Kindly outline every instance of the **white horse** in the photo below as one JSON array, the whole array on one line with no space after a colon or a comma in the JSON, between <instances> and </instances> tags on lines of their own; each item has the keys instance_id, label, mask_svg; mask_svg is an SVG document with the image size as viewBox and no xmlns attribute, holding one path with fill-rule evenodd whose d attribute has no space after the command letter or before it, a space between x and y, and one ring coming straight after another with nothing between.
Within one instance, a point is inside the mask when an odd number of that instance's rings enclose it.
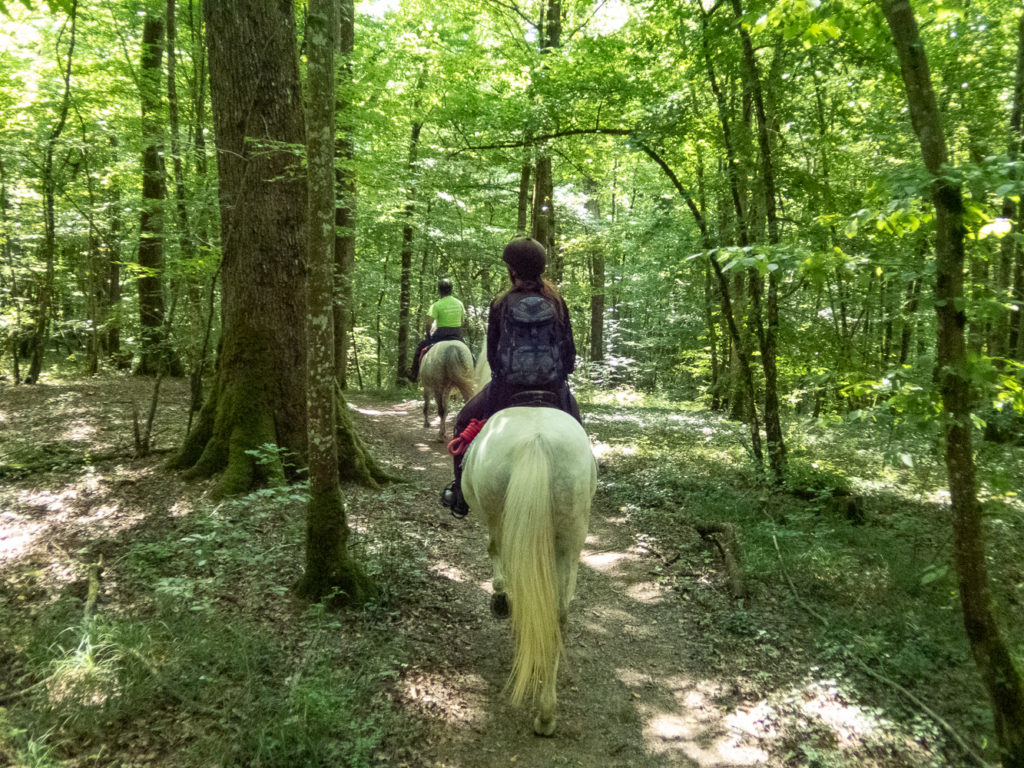
<instances>
[{"instance_id":1,"label":"white horse","mask_svg":"<svg viewBox=\"0 0 1024 768\"><path fill-rule=\"evenodd\" d=\"M538 735L551 736L556 726L556 680L559 663L564 651L562 633L575 587L580 554L587 534L591 504L596 487L596 466L588 436L572 416L553 408L515 407L501 410L490 418L469 447L464 460L463 493L471 510L484 515L488 525L493 573L492 609L497 616L510 616L516 645L507 688L515 705L528 697L538 703L533 728Z\"/></svg>"},{"instance_id":2,"label":"white horse","mask_svg":"<svg viewBox=\"0 0 1024 768\"><path fill-rule=\"evenodd\" d=\"M424 428L430 427L429 412L431 397L436 401L439 418L439 440L443 442L447 441L446 420L448 412L448 400L452 389L459 389L464 401L468 401L474 393L475 380L473 360L470 350L463 342L456 340L446 340L435 343L427 352L422 361L420 369L420 377L424 390L424 404L423 408Z\"/></svg>"}]
</instances>

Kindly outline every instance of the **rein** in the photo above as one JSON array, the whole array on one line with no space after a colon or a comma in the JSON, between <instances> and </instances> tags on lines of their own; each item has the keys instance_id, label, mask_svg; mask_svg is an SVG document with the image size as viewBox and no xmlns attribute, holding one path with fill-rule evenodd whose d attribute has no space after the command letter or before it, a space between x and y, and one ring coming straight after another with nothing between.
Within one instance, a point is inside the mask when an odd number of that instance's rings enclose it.
<instances>
[{"instance_id":1,"label":"rein","mask_svg":"<svg viewBox=\"0 0 1024 768\"><path fill-rule=\"evenodd\" d=\"M485 424L487 419L481 420L473 418L464 430L448 444L448 451L450 455L457 456L463 455L473 440L478 434Z\"/></svg>"}]
</instances>

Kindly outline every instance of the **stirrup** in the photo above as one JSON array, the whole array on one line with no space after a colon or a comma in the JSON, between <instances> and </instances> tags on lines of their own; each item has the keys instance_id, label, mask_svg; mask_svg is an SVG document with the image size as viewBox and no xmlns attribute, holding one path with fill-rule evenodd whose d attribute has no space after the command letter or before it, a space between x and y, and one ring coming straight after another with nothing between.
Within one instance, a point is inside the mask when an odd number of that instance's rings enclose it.
<instances>
[{"instance_id":1,"label":"stirrup","mask_svg":"<svg viewBox=\"0 0 1024 768\"><path fill-rule=\"evenodd\" d=\"M440 501L443 507L450 509L452 516L458 519L463 519L470 511L459 489L456 488L456 480L449 485L442 492Z\"/></svg>"}]
</instances>

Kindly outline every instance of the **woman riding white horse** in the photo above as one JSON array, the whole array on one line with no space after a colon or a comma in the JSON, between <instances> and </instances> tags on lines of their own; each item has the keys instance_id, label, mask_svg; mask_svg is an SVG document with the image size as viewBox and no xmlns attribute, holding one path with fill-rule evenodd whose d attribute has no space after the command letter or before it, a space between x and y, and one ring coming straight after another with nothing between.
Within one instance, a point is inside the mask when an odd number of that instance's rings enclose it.
<instances>
[{"instance_id":1,"label":"woman riding white horse","mask_svg":"<svg viewBox=\"0 0 1024 768\"><path fill-rule=\"evenodd\" d=\"M493 575L492 610L499 616L510 616L516 648L508 685L513 703L529 698L537 702L534 732L549 737L555 728L557 670L563 651L562 633L575 587L579 558L587 533L592 498L596 487L596 465L566 380L576 358L567 309L554 288L540 277L545 265L545 251L537 241L526 238L511 242L503 253L514 286L491 306L486 349L477 364L477 387L493 372L494 376L464 408L459 417L452 452L456 462L456 480L442 500L458 518L473 508L487 520ZM472 419L487 420L477 435L465 429ZM468 443L463 480L461 450Z\"/></svg>"},{"instance_id":2,"label":"woman riding white horse","mask_svg":"<svg viewBox=\"0 0 1024 768\"><path fill-rule=\"evenodd\" d=\"M535 239L527 237L513 240L504 248L503 255L512 284L509 290L491 303L488 318L486 356L491 368L491 381L459 411L454 434L461 435L473 420L483 421L501 409L523 402L543 400L549 405L565 412L581 423L578 407L568 387L568 376L574 370L576 353L568 310L564 301L554 286L542 277L546 264L546 249ZM461 487L461 456L454 453L454 481L442 492L442 503L459 519L469 512Z\"/></svg>"}]
</instances>

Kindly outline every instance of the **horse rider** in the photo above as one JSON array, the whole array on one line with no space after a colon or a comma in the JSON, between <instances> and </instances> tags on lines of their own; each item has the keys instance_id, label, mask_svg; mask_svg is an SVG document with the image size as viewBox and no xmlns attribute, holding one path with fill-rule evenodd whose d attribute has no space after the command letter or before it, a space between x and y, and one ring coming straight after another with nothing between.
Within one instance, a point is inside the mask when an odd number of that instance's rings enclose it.
<instances>
[{"instance_id":1,"label":"horse rider","mask_svg":"<svg viewBox=\"0 0 1024 768\"><path fill-rule=\"evenodd\" d=\"M487 358L491 368L491 381L461 409L456 421L455 434L460 436L473 419L483 421L501 409L517 405L547 405L565 411L582 424L577 402L569 390L568 375L574 371L576 354L569 314L565 301L554 286L542 276L546 266L546 250L541 243L529 236L512 240L504 249L502 257L508 268L512 287L491 302L487 330ZM454 481L442 491L441 502L457 518L463 518L469 511L461 489L462 453L454 453Z\"/></svg>"},{"instance_id":2,"label":"horse rider","mask_svg":"<svg viewBox=\"0 0 1024 768\"><path fill-rule=\"evenodd\" d=\"M451 281L447 278L441 278L437 284L439 299L430 306L427 312L425 338L418 343L413 359L410 381L414 382L418 379L421 358L426 348L437 342L447 340L461 340L465 311L463 303L452 295L453 289ZM435 325L431 334L431 323Z\"/></svg>"}]
</instances>

